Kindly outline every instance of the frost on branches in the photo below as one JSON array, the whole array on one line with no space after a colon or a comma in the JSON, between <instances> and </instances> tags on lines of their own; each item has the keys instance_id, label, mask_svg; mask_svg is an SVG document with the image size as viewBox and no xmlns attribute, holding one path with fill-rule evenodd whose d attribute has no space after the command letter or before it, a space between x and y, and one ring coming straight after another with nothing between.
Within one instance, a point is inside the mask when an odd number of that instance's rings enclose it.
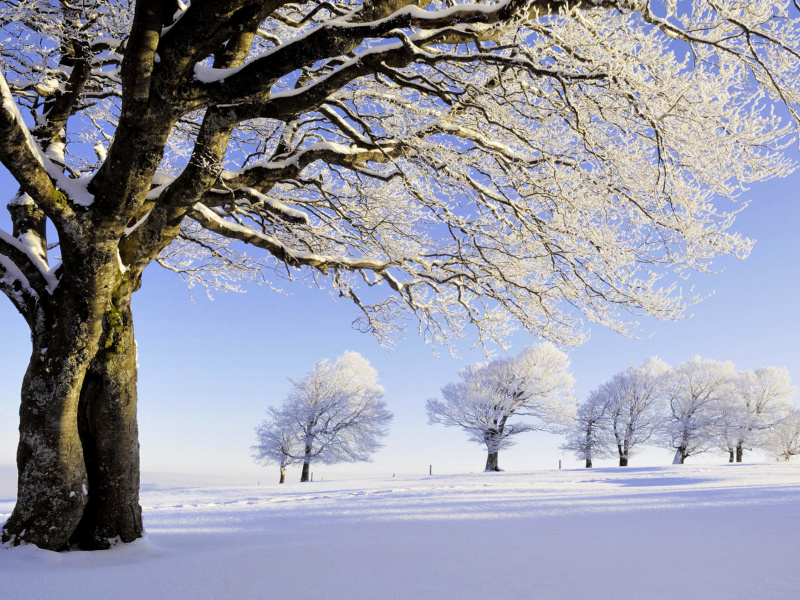
<instances>
[{"instance_id":1,"label":"frost on branches","mask_svg":"<svg viewBox=\"0 0 800 600\"><path fill-rule=\"evenodd\" d=\"M513 445L513 436L529 431L544 430L555 431L571 422L575 409L574 398L569 394L574 382L568 371L569 361L565 354L549 342L525 348L518 356L468 366L459 373L461 382L447 384L441 391L445 400L427 399L426 406L430 424L459 427L466 432L470 440L485 446L487 450L486 471L499 471L498 456L500 450ZM525 420L510 421L516 417Z\"/></svg>"},{"instance_id":2,"label":"frost on branches","mask_svg":"<svg viewBox=\"0 0 800 600\"><path fill-rule=\"evenodd\" d=\"M252 446L253 456L256 461L266 464L277 463L280 468L280 476L279 483L285 483L286 469L301 454L299 438L288 419L284 419L279 411L273 407L267 409L268 417L256 427L256 444Z\"/></svg>"},{"instance_id":3,"label":"frost on branches","mask_svg":"<svg viewBox=\"0 0 800 600\"><path fill-rule=\"evenodd\" d=\"M85 0L22 0L0 4L0 161L20 185L6 199L14 225L0 234L0 287L30 325L34 352L21 389L18 503L3 529L2 540L51 548L107 548L109 537L128 542L141 535L132 294L140 287L143 269L154 262L210 289L233 289L243 280L299 279L324 286L356 306L356 327L391 341L410 320L430 342L442 343L471 331L482 343L500 341L516 326L556 342L571 344L583 340L582 319L625 331L630 313L672 319L694 300L675 282L721 255L746 256L752 243L730 230L747 184L789 173L793 165L782 153L795 124L783 125L771 106L779 102L796 118L800 89L796 64L800 43L796 5L782 1L654 2L625 0L367 1L289 3L254 0Z\"/></svg>"},{"instance_id":4,"label":"frost on branches","mask_svg":"<svg viewBox=\"0 0 800 600\"><path fill-rule=\"evenodd\" d=\"M577 458L585 460L587 469L592 466L592 457L604 457L616 452L621 467L628 466L628 460L638 446L647 443L656 432L663 419L661 388L662 378L669 368L667 364L656 357L650 357L640 366L631 365L624 371L616 374L609 380L591 392L589 396L578 408L578 418L562 449L574 452Z\"/></svg>"},{"instance_id":5,"label":"frost on branches","mask_svg":"<svg viewBox=\"0 0 800 600\"><path fill-rule=\"evenodd\" d=\"M567 432L565 442L561 445L561 449L573 452L578 459L585 461L585 468L593 468L593 459L613 455L608 443L607 428L607 420L608 398L599 390L593 390L586 400L577 407L577 412L573 428Z\"/></svg>"},{"instance_id":6,"label":"frost on branches","mask_svg":"<svg viewBox=\"0 0 800 600\"><path fill-rule=\"evenodd\" d=\"M793 455L800 455L800 409L795 407L780 421L775 424L768 432L764 441L763 448L779 460L789 461Z\"/></svg>"},{"instance_id":7,"label":"frost on branches","mask_svg":"<svg viewBox=\"0 0 800 600\"><path fill-rule=\"evenodd\" d=\"M393 417L383 400L384 388L377 383L377 373L360 354L348 351L332 363L321 360L305 378L293 382L294 387L280 408L269 408L267 419L257 427L257 444L253 447L255 459L269 463L279 463L281 470L280 484L285 481L285 467L293 461L302 461L301 483L309 480L311 461L326 463L369 461L372 454L382 446L380 440L388 434L388 426Z\"/></svg>"}]
</instances>

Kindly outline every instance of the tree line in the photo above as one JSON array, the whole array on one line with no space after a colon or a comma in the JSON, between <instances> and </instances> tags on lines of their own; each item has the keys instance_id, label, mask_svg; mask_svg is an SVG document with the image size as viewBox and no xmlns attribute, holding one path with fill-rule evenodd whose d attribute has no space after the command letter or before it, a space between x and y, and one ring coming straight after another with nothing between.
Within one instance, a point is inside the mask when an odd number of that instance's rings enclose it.
<instances>
[{"instance_id":1,"label":"tree line","mask_svg":"<svg viewBox=\"0 0 800 600\"><path fill-rule=\"evenodd\" d=\"M796 392L786 368L765 367L750 371L737 371L731 362L694 357L673 367L655 356L615 374L595 389L580 403L570 394L574 383L567 355L550 342L527 347L517 355L467 366L459 372L459 380L441 388L442 398L429 398L426 403L429 423L461 428L471 441L485 446L487 453L485 471L499 471L499 451L512 446L517 435L533 431L546 431L567 437L561 448L574 453L590 469L594 459L616 456L621 467L628 466L629 460L642 446L649 445L675 449L674 464L683 464L686 458L710 451L726 451L730 462L741 462L745 451L760 449L784 461L800 453L800 411L791 400ZM268 409L268 417L257 427L257 442L253 449L256 461L281 465L280 484L285 482L285 468L294 462L303 462L301 481L308 481L311 460L327 463L366 461L380 446L392 417L382 398L385 390L377 383L377 373L361 355L348 351L333 363L319 362L309 374L295 384L281 407Z\"/></svg>"},{"instance_id":2,"label":"tree line","mask_svg":"<svg viewBox=\"0 0 800 600\"><path fill-rule=\"evenodd\" d=\"M646 444L675 449L673 464L683 464L688 457L715 450L727 453L730 462L741 462L745 451L760 449L785 460L800 452L800 412L791 400L796 391L785 368L765 367L750 371L737 371L731 362L694 357L673 367L653 356L639 366L632 365L598 387L578 406L575 423L561 448L571 451L590 468L594 458L618 456L620 466L627 466L629 458L639 447Z\"/></svg>"}]
</instances>

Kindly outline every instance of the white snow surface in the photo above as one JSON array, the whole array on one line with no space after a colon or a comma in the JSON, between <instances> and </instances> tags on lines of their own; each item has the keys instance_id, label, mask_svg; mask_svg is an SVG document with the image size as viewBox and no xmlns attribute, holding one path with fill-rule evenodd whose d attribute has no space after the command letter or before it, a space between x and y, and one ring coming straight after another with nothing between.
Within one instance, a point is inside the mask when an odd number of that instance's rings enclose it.
<instances>
[{"instance_id":1,"label":"white snow surface","mask_svg":"<svg viewBox=\"0 0 800 600\"><path fill-rule=\"evenodd\" d=\"M31 547L0 549L0 596L5 599L226 599L495 599L667 599L784 600L800 598L800 575L795 554L800 533L800 464L708 465L474 474L353 481L327 481L236 488L143 490L142 501L147 534L144 539L103 552L51 553ZM9 516L14 500L0 500L0 522Z\"/></svg>"}]
</instances>

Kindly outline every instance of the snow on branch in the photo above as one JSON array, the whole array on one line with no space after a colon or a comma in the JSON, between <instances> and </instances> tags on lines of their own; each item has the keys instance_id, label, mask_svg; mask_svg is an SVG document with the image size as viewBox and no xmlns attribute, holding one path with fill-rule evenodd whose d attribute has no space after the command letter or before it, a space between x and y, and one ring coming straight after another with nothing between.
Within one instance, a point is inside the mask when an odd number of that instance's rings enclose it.
<instances>
[{"instance_id":1,"label":"snow on branch","mask_svg":"<svg viewBox=\"0 0 800 600\"><path fill-rule=\"evenodd\" d=\"M291 266L308 266L316 268L324 273L331 269L366 270L381 272L390 267L389 262L343 256L328 256L288 248L275 237L261 233L251 228L227 221L219 216L206 206L198 203L189 211L189 216L209 230L224 237L233 238L267 250L274 256Z\"/></svg>"}]
</instances>

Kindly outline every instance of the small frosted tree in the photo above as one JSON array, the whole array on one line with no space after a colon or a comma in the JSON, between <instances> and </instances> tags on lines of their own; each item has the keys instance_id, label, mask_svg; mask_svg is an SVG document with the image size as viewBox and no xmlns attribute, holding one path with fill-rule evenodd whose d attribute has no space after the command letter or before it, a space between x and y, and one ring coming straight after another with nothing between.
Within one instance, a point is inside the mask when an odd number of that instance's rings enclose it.
<instances>
[{"instance_id":1,"label":"small frosted tree","mask_svg":"<svg viewBox=\"0 0 800 600\"><path fill-rule=\"evenodd\" d=\"M461 382L447 384L442 390L443 400L430 398L426 404L430 424L460 427L466 432L470 440L486 446L487 451L486 471L500 471L498 460L499 451L513 444L511 437L529 431L548 430L567 425L575 415L575 399L569 394L575 379L569 374L569 357L550 343L527 347L517 356L469 366L459 373ZM510 421L514 418L526 418L526 420Z\"/></svg>"},{"instance_id":2,"label":"small frosted tree","mask_svg":"<svg viewBox=\"0 0 800 600\"><path fill-rule=\"evenodd\" d=\"M765 367L740 373L737 379L737 390L745 415L745 421L739 429L740 434L735 444L736 461L741 463L744 449L753 449L764 445L771 429L775 427L791 414L793 410L791 399L797 390L791 383L791 378L786 368Z\"/></svg>"},{"instance_id":3,"label":"small frosted tree","mask_svg":"<svg viewBox=\"0 0 800 600\"><path fill-rule=\"evenodd\" d=\"M591 392L588 398L578 406L575 421L575 426L568 432L566 442L561 445L561 449L573 452L578 459L585 460L585 468L592 468L593 458L609 456L611 451L607 443L607 436L604 431L608 423L606 412L608 405L607 397L596 390Z\"/></svg>"},{"instance_id":4,"label":"small frosted tree","mask_svg":"<svg viewBox=\"0 0 800 600\"><path fill-rule=\"evenodd\" d=\"M253 456L256 461L265 464L278 464L280 468L280 484L285 483L286 468L293 462L300 453L301 444L296 430L284 415L277 409L271 406L268 410L268 417L256 427L256 444L252 446Z\"/></svg>"},{"instance_id":5,"label":"small frosted tree","mask_svg":"<svg viewBox=\"0 0 800 600\"><path fill-rule=\"evenodd\" d=\"M664 443L677 451L672 464L683 464L686 458L709 450L716 444L715 428L718 424L719 404L724 396L734 394L735 369L732 363L695 357L667 371L662 377L662 392L665 404L665 418L658 434Z\"/></svg>"},{"instance_id":6,"label":"small frosted tree","mask_svg":"<svg viewBox=\"0 0 800 600\"><path fill-rule=\"evenodd\" d=\"M774 456L779 460L789 461L793 455L800 455L800 409L793 407L790 413L783 419L774 425L768 432L763 445L763 449Z\"/></svg>"},{"instance_id":7,"label":"small frosted tree","mask_svg":"<svg viewBox=\"0 0 800 600\"><path fill-rule=\"evenodd\" d=\"M727 454L729 463L733 463L737 455L737 445L745 434L750 420L750 416L743 402L742 397L733 385L730 393L722 395L716 398L711 409L714 417L713 422L710 426L709 433L716 447Z\"/></svg>"},{"instance_id":8,"label":"small frosted tree","mask_svg":"<svg viewBox=\"0 0 800 600\"><path fill-rule=\"evenodd\" d=\"M327 464L369 461L372 454L383 445L379 441L388 434L388 426L393 417L383 400L384 388L377 383L377 373L365 358L354 352L346 352L332 363L324 360L318 363L308 375L297 381L277 415L282 427L287 427L298 438L298 449L290 458L302 461L301 483L309 480L311 461L317 461Z\"/></svg>"},{"instance_id":9,"label":"small frosted tree","mask_svg":"<svg viewBox=\"0 0 800 600\"><path fill-rule=\"evenodd\" d=\"M636 447L649 441L656 431L662 418L660 389L661 377L670 369L667 364L656 357L650 357L640 366L631 365L624 371L615 375L611 380L603 384L598 393L605 397L607 426L603 432L609 437L607 445L616 447L620 467L628 466L628 460Z\"/></svg>"}]
</instances>

